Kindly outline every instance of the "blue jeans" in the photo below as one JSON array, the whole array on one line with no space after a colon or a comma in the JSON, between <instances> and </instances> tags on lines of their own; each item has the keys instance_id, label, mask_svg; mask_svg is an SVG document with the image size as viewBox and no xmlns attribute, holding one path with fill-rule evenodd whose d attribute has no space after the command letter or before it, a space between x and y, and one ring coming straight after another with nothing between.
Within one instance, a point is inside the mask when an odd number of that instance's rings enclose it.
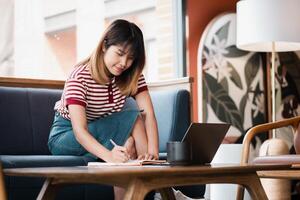
<instances>
[{"instance_id":1,"label":"blue jeans","mask_svg":"<svg viewBox=\"0 0 300 200\"><path fill-rule=\"evenodd\" d=\"M101 144L108 149L111 150L113 146L110 141L111 138L114 141L119 145L123 145L131 134L133 126L139 114L139 111L130 109L131 110L124 110L102 118L100 118L91 122L88 122L88 129L91 135ZM83 155L90 156L97 158L86 151L77 141L74 134L72 127L71 121L62 117L56 111L53 123L51 128L48 142L48 146L50 151L53 155L72 155L83 156Z\"/></svg>"}]
</instances>

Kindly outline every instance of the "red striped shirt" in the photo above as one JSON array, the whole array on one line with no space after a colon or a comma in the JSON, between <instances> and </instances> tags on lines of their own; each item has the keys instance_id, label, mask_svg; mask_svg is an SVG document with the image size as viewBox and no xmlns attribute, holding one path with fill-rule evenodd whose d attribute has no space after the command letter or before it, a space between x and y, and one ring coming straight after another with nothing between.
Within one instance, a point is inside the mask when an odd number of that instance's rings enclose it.
<instances>
[{"instance_id":1,"label":"red striped shirt","mask_svg":"<svg viewBox=\"0 0 300 200\"><path fill-rule=\"evenodd\" d=\"M102 85L95 82L90 73L89 68L85 65L75 68L74 70L66 81L61 99L60 101L56 102L55 106L55 110L63 117L70 120L70 115L67 106L73 104L84 106L86 109L86 115L88 122L111 114L117 112L121 111L123 107L125 102L126 96L121 94L121 93L115 82L115 78L112 79L110 83ZM148 89L143 75L141 75L138 81L138 89L137 94L143 91Z\"/></svg>"}]
</instances>

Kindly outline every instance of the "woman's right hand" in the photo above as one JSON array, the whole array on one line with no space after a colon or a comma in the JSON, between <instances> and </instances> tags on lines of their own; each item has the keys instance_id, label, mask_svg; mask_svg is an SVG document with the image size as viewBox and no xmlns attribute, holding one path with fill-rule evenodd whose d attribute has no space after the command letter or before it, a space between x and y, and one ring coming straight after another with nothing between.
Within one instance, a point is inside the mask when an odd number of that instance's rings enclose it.
<instances>
[{"instance_id":1,"label":"woman's right hand","mask_svg":"<svg viewBox=\"0 0 300 200\"><path fill-rule=\"evenodd\" d=\"M120 146L115 146L110 152L110 154L109 158L105 161L107 162L120 163L127 162L129 159L129 155L127 151L126 147Z\"/></svg>"}]
</instances>

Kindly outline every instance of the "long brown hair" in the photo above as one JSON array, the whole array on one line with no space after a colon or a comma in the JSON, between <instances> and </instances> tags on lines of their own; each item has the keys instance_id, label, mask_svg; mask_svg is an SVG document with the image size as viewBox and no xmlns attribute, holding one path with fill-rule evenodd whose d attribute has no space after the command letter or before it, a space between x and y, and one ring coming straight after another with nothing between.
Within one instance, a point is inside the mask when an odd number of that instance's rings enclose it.
<instances>
[{"instance_id":1,"label":"long brown hair","mask_svg":"<svg viewBox=\"0 0 300 200\"><path fill-rule=\"evenodd\" d=\"M100 40L97 47L89 57L77 64L77 66L87 64L90 70L92 76L95 81L100 84L105 84L109 82L110 73L105 65L104 60L104 56L103 47L106 49L113 45L121 45L125 47L129 47L129 51L134 57L134 59L131 66L120 75L116 77L116 83L120 90L122 94L127 96L135 94L137 91L138 80L144 68L145 64L145 52L144 41L142 32L137 25L128 21L122 19L118 19L111 23Z\"/></svg>"}]
</instances>

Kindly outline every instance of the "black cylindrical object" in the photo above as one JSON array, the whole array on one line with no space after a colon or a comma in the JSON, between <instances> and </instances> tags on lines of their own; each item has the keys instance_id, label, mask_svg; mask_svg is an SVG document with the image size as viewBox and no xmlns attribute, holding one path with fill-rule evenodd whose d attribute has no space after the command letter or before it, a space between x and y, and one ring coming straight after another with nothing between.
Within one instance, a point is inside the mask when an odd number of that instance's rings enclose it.
<instances>
[{"instance_id":1,"label":"black cylindrical object","mask_svg":"<svg viewBox=\"0 0 300 200\"><path fill-rule=\"evenodd\" d=\"M191 163L191 156L192 158L191 151L191 147L189 143L188 142L170 141L171 142L167 142L167 161L172 165L187 165Z\"/></svg>"}]
</instances>

